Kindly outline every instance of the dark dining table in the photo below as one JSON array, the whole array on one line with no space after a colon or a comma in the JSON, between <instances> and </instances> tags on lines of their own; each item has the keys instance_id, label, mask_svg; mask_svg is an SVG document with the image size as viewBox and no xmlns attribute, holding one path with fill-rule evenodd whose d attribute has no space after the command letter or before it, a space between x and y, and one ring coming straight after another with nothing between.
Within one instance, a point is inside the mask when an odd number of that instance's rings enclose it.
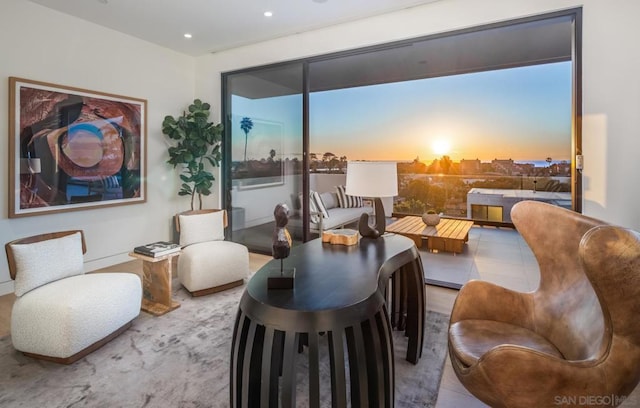
<instances>
[{"instance_id":1,"label":"dark dining table","mask_svg":"<svg viewBox=\"0 0 640 408\"><path fill-rule=\"evenodd\" d=\"M356 245L349 246L326 243L316 239L292 248L290 256L283 261L284 268L295 268L294 289L268 289L267 279L280 272L281 262L274 259L258 270L249 282L241 299L234 328L230 365L230 403L232 407L296 407L297 361L306 346L308 353L309 407L321 406L321 357L328 353L332 406L347 407L347 383L351 406L393 407L394 403L394 367L392 329L404 330L408 341L406 359L415 364L421 356L424 336L425 306L425 285L421 260L417 248L411 239L396 234L386 234L378 239L361 238Z\"/></svg>"}]
</instances>

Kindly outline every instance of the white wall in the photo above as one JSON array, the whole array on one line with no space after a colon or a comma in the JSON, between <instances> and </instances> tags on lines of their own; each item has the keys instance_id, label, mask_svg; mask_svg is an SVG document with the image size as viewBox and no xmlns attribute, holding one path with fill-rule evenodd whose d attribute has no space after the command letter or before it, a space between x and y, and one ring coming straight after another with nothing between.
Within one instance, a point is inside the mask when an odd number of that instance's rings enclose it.
<instances>
[{"instance_id":1,"label":"white wall","mask_svg":"<svg viewBox=\"0 0 640 408\"><path fill-rule=\"evenodd\" d=\"M81 229L85 231L88 249L85 259L85 269L89 270L133 259L126 255L134 246L171 237L171 218L175 212L189 209L189 202L177 196L177 175L167 163L166 140L161 131L161 122L166 114L176 115L182 112L194 98L194 59L157 46L48 9L25 0L2 0L0 7L0 121L5 141L0 144L0 190L5 198L0 201L0 243L39 233L68 229ZM42 81L139 98L147 99L147 203L14 219L8 219L8 93L8 80L10 76ZM10 279L7 264L4 258L0 263L0 295L13 291L13 283Z\"/></svg>"},{"instance_id":2,"label":"white wall","mask_svg":"<svg viewBox=\"0 0 640 408\"><path fill-rule=\"evenodd\" d=\"M435 3L398 12L260 43L201 57L196 60L196 88L200 94L211 96L216 112L220 111L220 73L228 71L271 63L459 29L575 7L583 5L583 149L585 165L583 174L584 186L584 213L614 223L640 230L640 185L636 165L640 144L640 75L640 54L635 43L640 36L640 27L637 23L637 17L640 13L640 3L636 0L483 0L443 0Z\"/></svg>"},{"instance_id":3,"label":"white wall","mask_svg":"<svg viewBox=\"0 0 640 408\"><path fill-rule=\"evenodd\" d=\"M635 0L446 0L416 8L226 51L194 59L51 10L24 0L2 0L0 7L0 96L0 123L8 127L8 77L13 76L147 99L148 160L147 203L102 209L77 211L60 214L8 219L8 142L0 143L0 155L6 164L0 167L0 190L5 192L5 199L0 201L0 244L28 235L57 230L79 228L86 232L88 251L84 259L88 270L128 260L127 254L134 245L154 240L170 238L171 215L189 207L188 200L178 198L175 172L166 163L166 140L159 129L163 116L179 114L195 96L210 102L218 121L220 112L220 74L226 71L442 32L584 5L583 60L583 150L585 158L584 183L584 213L640 230L640 186L635 158L640 150L640 76L640 56L636 51L635 39L640 38L640 29L635 21L640 12L640 3ZM12 291L6 262L0 262L0 294ZM218 194L207 198L205 206L219 206Z\"/></svg>"}]
</instances>

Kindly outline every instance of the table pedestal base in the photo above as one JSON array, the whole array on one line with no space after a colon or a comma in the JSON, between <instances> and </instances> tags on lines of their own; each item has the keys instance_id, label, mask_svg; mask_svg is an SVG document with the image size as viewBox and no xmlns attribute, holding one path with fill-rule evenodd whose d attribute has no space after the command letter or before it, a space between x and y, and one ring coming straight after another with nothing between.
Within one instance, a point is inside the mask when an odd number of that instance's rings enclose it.
<instances>
[{"instance_id":1,"label":"table pedestal base","mask_svg":"<svg viewBox=\"0 0 640 408\"><path fill-rule=\"evenodd\" d=\"M421 258L413 242L405 237L393 234L375 239L361 239L359 245L350 247L327 244L314 240L292 249L291 259L295 260L296 276L293 291L268 290L267 283L274 265L269 263L252 277L241 299L234 328L230 364L230 404L232 408L318 406L331 402L332 407L346 407L348 402L354 407L394 407L395 377L392 326L404 331L407 338L406 360L414 364L419 361L423 348L425 324L425 287ZM296 402L298 380L303 376L308 380L308 400ZM296 371L306 359L309 363L305 373Z\"/></svg>"},{"instance_id":2,"label":"table pedestal base","mask_svg":"<svg viewBox=\"0 0 640 408\"><path fill-rule=\"evenodd\" d=\"M256 323L240 310L235 325L232 349L231 378L231 407L296 407L296 361L299 357L299 347L303 336L308 356L309 407L320 407L321 385L320 371L322 357L329 359L330 377L322 388L331 390L332 407L347 407L347 375L350 383L350 404L354 407L392 407L394 403L394 371L393 348L390 325L385 303L371 318L358 324L341 329L319 333L303 333L276 330ZM348 362L348 368L345 364L345 355Z\"/></svg>"}]
</instances>

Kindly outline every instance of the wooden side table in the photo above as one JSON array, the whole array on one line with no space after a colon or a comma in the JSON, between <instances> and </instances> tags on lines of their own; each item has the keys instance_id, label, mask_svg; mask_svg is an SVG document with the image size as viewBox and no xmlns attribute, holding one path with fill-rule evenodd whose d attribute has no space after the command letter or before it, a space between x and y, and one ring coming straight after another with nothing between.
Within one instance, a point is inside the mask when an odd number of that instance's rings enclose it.
<instances>
[{"instance_id":1,"label":"wooden side table","mask_svg":"<svg viewBox=\"0 0 640 408\"><path fill-rule=\"evenodd\" d=\"M132 252L129 253L129 256L143 260L143 291L142 310L156 316L162 315L181 306L180 303L172 299L172 258L180 254L180 251L174 253L158 257L151 257Z\"/></svg>"}]
</instances>

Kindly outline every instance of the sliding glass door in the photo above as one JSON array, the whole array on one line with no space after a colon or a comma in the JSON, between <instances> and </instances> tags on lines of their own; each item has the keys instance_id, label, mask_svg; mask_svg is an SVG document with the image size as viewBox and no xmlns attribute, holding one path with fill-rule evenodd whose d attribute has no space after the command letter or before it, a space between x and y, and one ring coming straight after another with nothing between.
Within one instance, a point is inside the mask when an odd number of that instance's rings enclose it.
<instances>
[{"instance_id":1,"label":"sliding glass door","mask_svg":"<svg viewBox=\"0 0 640 408\"><path fill-rule=\"evenodd\" d=\"M302 242L303 236L300 206L300 198L303 186L303 66L300 62L253 71L224 75L225 99L224 109L225 125L225 161L223 178L225 187L224 207L230 209L231 240L245 245L255 252L271 253L271 239L275 224L273 213L276 204L285 203L290 207L289 231L295 244Z\"/></svg>"},{"instance_id":2,"label":"sliding glass door","mask_svg":"<svg viewBox=\"0 0 640 408\"><path fill-rule=\"evenodd\" d=\"M522 19L304 59L298 61L240 71L223 75L226 125L224 180L228 188L224 203L233 215L232 240L246 244L251 250L269 253L274 204L285 202L292 208L290 231L297 242L317 236L309 228L308 196L310 192L329 193L345 183L347 160L381 160L398 162L399 195L384 202L386 216L419 215L430 209L449 217L470 219L482 224L511 225L510 208L520 200L537 200L580 211L582 184L576 157L581 154L580 120L581 110L581 8Z\"/></svg>"},{"instance_id":3,"label":"sliding glass door","mask_svg":"<svg viewBox=\"0 0 640 408\"><path fill-rule=\"evenodd\" d=\"M563 14L423 39L315 60L309 62L309 113L310 186L332 186L346 167L346 160L380 160L398 162L399 195L385 204L386 213L419 215L431 209L450 218L464 218L487 224L511 224L510 209L517 202L525 199L542 201L568 208L575 208L572 174L577 136L572 126L575 95L579 85L575 78L578 68L575 59L575 14Z\"/></svg>"}]
</instances>

